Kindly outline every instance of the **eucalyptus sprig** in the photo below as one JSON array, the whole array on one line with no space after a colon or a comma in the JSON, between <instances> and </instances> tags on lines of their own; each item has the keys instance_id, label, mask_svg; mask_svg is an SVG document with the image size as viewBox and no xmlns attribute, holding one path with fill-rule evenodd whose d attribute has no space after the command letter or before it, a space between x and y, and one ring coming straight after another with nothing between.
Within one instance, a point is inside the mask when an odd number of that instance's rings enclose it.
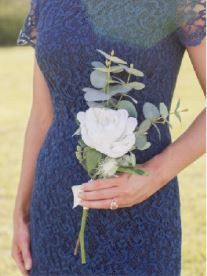
<instances>
[{"instance_id":1,"label":"eucalyptus sprig","mask_svg":"<svg viewBox=\"0 0 207 276\"><path fill-rule=\"evenodd\" d=\"M104 104L108 105L108 102L115 97L120 96L119 101L124 97L130 97L137 104L137 100L126 94L132 90L140 91L145 87L144 83L137 81L129 82L132 75L136 77L143 77L145 73L135 68L133 64L127 65L127 62L120 58L116 56L113 49L110 54L108 54L101 50L97 49L100 54L105 57L105 62L103 63L99 61L92 61L93 70L90 75L90 80L92 87L82 88L85 93L84 97L90 107L92 106L97 106L97 102L101 101L106 103L102 103L102 107ZM126 81L116 75L122 72L126 72Z\"/></svg>"}]
</instances>

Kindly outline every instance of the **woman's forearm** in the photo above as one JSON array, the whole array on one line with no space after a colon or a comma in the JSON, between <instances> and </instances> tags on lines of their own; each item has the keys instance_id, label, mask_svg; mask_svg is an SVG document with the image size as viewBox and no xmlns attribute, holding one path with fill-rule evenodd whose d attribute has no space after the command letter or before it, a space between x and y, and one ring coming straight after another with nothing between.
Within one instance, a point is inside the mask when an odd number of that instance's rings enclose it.
<instances>
[{"instance_id":1,"label":"woman's forearm","mask_svg":"<svg viewBox=\"0 0 207 276\"><path fill-rule=\"evenodd\" d=\"M205 108L196 118L188 129L172 143L168 146L160 153L150 160L146 162L147 167L157 171L156 175L161 175L162 179L165 184L169 181L185 168L192 163L202 155L205 153L206 131L205 127L206 125L205 121L206 119Z\"/></svg>"},{"instance_id":2,"label":"woman's forearm","mask_svg":"<svg viewBox=\"0 0 207 276\"><path fill-rule=\"evenodd\" d=\"M34 176L36 161L39 151L45 137L47 131L51 123L51 120L43 118L38 118L41 116L36 116L35 114L31 114L28 123L25 134L23 153L22 164L20 179L17 193L15 206L14 213L14 219L27 220L29 204L30 204L31 195L33 184Z\"/></svg>"}]
</instances>

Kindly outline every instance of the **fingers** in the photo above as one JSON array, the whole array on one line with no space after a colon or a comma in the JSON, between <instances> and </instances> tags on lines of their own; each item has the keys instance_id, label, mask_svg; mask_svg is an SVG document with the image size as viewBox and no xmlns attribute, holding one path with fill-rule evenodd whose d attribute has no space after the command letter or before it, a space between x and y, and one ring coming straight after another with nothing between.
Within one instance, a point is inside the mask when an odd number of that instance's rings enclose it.
<instances>
[{"instance_id":1,"label":"fingers","mask_svg":"<svg viewBox=\"0 0 207 276\"><path fill-rule=\"evenodd\" d=\"M97 179L99 180L95 180L87 183L84 183L83 187L83 191L87 191L98 190L115 186L117 186L117 184L114 178L113 180L111 179Z\"/></svg>"},{"instance_id":2,"label":"fingers","mask_svg":"<svg viewBox=\"0 0 207 276\"><path fill-rule=\"evenodd\" d=\"M123 174L119 176L115 176L111 178L107 179L100 179L94 180L90 182L84 183L83 186L83 191L90 191L103 189L111 187L115 187L119 186L122 182L127 176L124 174Z\"/></svg>"},{"instance_id":3,"label":"fingers","mask_svg":"<svg viewBox=\"0 0 207 276\"><path fill-rule=\"evenodd\" d=\"M97 190L93 191L81 192L78 194L79 198L83 200L95 200L110 199L110 198L119 196L121 192L120 193L120 189L116 187L112 187L112 188Z\"/></svg>"},{"instance_id":4,"label":"fingers","mask_svg":"<svg viewBox=\"0 0 207 276\"><path fill-rule=\"evenodd\" d=\"M32 260L30 252L29 245L30 244L28 239L26 240L25 240L21 247L23 260L24 262L24 266L26 270L30 270L32 266Z\"/></svg>"},{"instance_id":5,"label":"fingers","mask_svg":"<svg viewBox=\"0 0 207 276\"><path fill-rule=\"evenodd\" d=\"M28 276L28 273L26 269L25 270L24 262L20 249L15 245L14 247L13 245L12 256L16 263L18 267L22 274L22 275L27 276Z\"/></svg>"},{"instance_id":6,"label":"fingers","mask_svg":"<svg viewBox=\"0 0 207 276\"><path fill-rule=\"evenodd\" d=\"M90 208L99 209L110 209L110 206L112 199L113 198L105 200L91 201L83 201L81 204L82 206ZM116 198L115 199L118 204L119 208L123 206L121 203L121 199L118 197Z\"/></svg>"}]
</instances>

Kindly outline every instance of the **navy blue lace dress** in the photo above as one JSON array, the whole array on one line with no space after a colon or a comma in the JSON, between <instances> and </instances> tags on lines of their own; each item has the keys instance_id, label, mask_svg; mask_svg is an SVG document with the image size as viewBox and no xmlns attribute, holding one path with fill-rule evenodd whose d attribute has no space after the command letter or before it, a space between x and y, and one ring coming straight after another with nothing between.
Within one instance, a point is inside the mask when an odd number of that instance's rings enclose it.
<instances>
[{"instance_id":1,"label":"navy blue lace dress","mask_svg":"<svg viewBox=\"0 0 207 276\"><path fill-rule=\"evenodd\" d=\"M30 10L20 31L17 41L18 45L28 44L33 46L38 63L48 85L54 110L54 117L38 155L30 210L31 249L33 265L29 275L42 276L107 276L122 276L126 275L149 276L179 276L181 271L181 239L182 235L178 181L177 176L145 201L132 207L113 209L90 209L85 232L86 264L81 264L80 253L74 257L73 252L81 224L82 206L73 209L73 198L71 186L90 179L75 157L75 151L78 138L72 136L76 129L75 116L77 112L88 108L83 96L82 88L90 86L91 61L104 59L95 49L100 49L109 53L113 49L117 55L144 72L143 82L147 86L140 92L130 91L131 95L138 100L137 111L141 122L143 118L142 109L143 103L147 101L156 104L163 102L170 108L177 77L186 47L199 45L205 36L205 2L201 0L192 1L142 0L32 0ZM159 143L156 130L151 127L149 135L152 146L147 150L136 153L137 163L145 162L160 152L171 143L171 135L167 126L160 126L162 138Z\"/></svg>"}]
</instances>

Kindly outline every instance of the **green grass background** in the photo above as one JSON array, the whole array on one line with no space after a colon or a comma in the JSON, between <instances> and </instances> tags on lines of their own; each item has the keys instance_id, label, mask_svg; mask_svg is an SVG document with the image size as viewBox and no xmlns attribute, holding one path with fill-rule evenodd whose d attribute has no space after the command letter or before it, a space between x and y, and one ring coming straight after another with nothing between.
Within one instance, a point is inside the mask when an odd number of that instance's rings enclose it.
<instances>
[{"instance_id":1,"label":"green grass background","mask_svg":"<svg viewBox=\"0 0 207 276\"><path fill-rule=\"evenodd\" d=\"M26 0L0 0L0 45L15 45L16 43L16 39L24 20L29 10L30 6L30 1Z\"/></svg>"},{"instance_id":2,"label":"green grass background","mask_svg":"<svg viewBox=\"0 0 207 276\"><path fill-rule=\"evenodd\" d=\"M25 128L31 105L32 95L33 48L29 47L9 47L7 48L0 48L0 145L0 247L0 275L5 276L16 276L20 275L16 268L14 261L10 257L10 250L12 234L12 214L15 196L19 178L22 155L23 141ZM201 276L205 275L205 176L204 172L205 166L205 159L204 155L178 175L180 182L182 226L183 230L182 259L182 276ZM175 140L190 124L195 117L205 106L203 93L197 80L187 54L186 53L179 76L173 100L173 108L179 96L182 102L182 107L188 107L190 111L182 114L183 122L182 128L176 119L172 119L173 129L172 133Z\"/></svg>"}]
</instances>

